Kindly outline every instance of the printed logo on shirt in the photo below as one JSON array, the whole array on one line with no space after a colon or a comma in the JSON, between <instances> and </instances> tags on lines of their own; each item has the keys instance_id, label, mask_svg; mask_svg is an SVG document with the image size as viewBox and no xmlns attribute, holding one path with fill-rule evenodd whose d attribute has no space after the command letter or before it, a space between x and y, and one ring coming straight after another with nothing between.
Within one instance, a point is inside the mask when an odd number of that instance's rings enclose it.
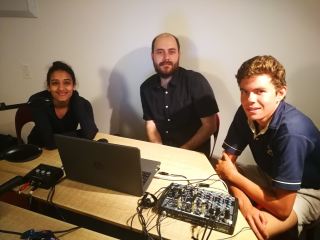
<instances>
[{"instance_id":1,"label":"printed logo on shirt","mask_svg":"<svg viewBox=\"0 0 320 240\"><path fill-rule=\"evenodd\" d=\"M273 152L270 146L268 144L267 147L267 154L272 157L273 157Z\"/></svg>"}]
</instances>

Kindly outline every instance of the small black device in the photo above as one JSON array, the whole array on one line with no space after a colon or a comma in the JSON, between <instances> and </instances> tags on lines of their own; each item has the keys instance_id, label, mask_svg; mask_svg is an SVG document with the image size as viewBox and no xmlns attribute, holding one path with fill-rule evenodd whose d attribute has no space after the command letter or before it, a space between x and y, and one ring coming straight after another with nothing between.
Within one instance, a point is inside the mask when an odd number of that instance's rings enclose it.
<instances>
[{"instance_id":1,"label":"small black device","mask_svg":"<svg viewBox=\"0 0 320 240\"><path fill-rule=\"evenodd\" d=\"M57 239L52 231L48 230L35 231L34 229L31 229L21 234L20 239L31 240L57 240Z\"/></svg>"},{"instance_id":2,"label":"small black device","mask_svg":"<svg viewBox=\"0 0 320 240\"><path fill-rule=\"evenodd\" d=\"M42 149L39 147L35 145L31 144L18 144L20 145L15 145L11 147L9 147L6 151L5 150L1 156L1 159L4 159L8 161L15 162L24 162L32 160L40 156L42 152Z\"/></svg>"},{"instance_id":3,"label":"small black device","mask_svg":"<svg viewBox=\"0 0 320 240\"><path fill-rule=\"evenodd\" d=\"M183 185L175 183L171 183L166 189L161 196L158 202L158 210L161 214L197 225L202 226L207 226L217 231L229 234L233 234L237 218L238 210L238 202L236 198L226 193L216 192L210 191L189 185Z\"/></svg>"},{"instance_id":4,"label":"small black device","mask_svg":"<svg viewBox=\"0 0 320 240\"><path fill-rule=\"evenodd\" d=\"M28 173L24 178L26 181L33 182L37 187L42 188L49 189L49 188L54 186L57 182L64 174L63 170L60 168L43 164L40 164L35 168Z\"/></svg>"}]
</instances>

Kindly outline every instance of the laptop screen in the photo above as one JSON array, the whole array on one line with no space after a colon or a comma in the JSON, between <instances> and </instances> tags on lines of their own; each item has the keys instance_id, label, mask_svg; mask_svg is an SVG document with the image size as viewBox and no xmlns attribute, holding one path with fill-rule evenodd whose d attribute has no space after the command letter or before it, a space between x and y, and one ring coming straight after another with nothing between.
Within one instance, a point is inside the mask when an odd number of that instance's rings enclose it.
<instances>
[{"instance_id":1,"label":"laptop screen","mask_svg":"<svg viewBox=\"0 0 320 240\"><path fill-rule=\"evenodd\" d=\"M84 183L138 196L142 196L146 190L156 172L159 168L161 162L141 159L139 149L135 147L103 142L99 142L91 140L56 134L55 138L60 156L67 178ZM149 177L144 186L143 182L143 171L149 172Z\"/></svg>"}]
</instances>

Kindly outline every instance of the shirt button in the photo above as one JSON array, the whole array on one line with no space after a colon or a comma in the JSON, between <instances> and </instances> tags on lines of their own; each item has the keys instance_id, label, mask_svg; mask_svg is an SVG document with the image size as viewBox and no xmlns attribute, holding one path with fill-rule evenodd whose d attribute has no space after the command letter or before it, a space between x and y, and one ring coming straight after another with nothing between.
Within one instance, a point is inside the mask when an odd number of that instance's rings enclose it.
<instances>
[{"instance_id":1,"label":"shirt button","mask_svg":"<svg viewBox=\"0 0 320 240\"><path fill-rule=\"evenodd\" d=\"M165 108L168 108L168 105L166 105Z\"/></svg>"},{"instance_id":2,"label":"shirt button","mask_svg":"<svg viewBox=\"0 0 320 240\"><path fill-rule=\"evenodd\" d=\"M168 134L170 132L168 131L164 131Z\"/></svg>"},{"instance_id":3,"label":"shirt button","mask_svg":"<svg viewBox=\"0 0 320 240\"><path fill-rule=\"evenodd\" d=\"M172 121L170 120L172 119L167 119L168 122Z\"/></svg>"},{"instance_id":4,"label":"shirt button","mask_svg":"<svg viewBox=\"0 0 320 240\"><path fill-rule=\"evenodd\" d=\"M165 91L165 94L168 94L168 91Z\"/></svg>"}]
</instances>

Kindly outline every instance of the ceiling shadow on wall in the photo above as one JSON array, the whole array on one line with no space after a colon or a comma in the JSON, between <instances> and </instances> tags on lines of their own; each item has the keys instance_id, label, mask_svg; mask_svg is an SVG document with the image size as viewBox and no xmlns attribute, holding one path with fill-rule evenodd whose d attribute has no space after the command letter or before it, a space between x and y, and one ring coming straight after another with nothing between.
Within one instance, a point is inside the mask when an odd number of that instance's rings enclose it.
<instances>
[{"instance_id":1,"label":"ceiling shadow on wall","mask_svg":"<svg viewBox=\"0 0 320 240\"><path fill-rule=\"evenodd\" d=\"M112 109L112 113L110 121L110 133L126 137L142 140L146 140L146 136L140 98L140 86L143 81L152 74L152 66L150 58L150 48L141 48L133 51L123 57L117 62L110 75L108 88L106 90L107 97L109 101L110 107Z\"/></svg>"}]
</instances>

